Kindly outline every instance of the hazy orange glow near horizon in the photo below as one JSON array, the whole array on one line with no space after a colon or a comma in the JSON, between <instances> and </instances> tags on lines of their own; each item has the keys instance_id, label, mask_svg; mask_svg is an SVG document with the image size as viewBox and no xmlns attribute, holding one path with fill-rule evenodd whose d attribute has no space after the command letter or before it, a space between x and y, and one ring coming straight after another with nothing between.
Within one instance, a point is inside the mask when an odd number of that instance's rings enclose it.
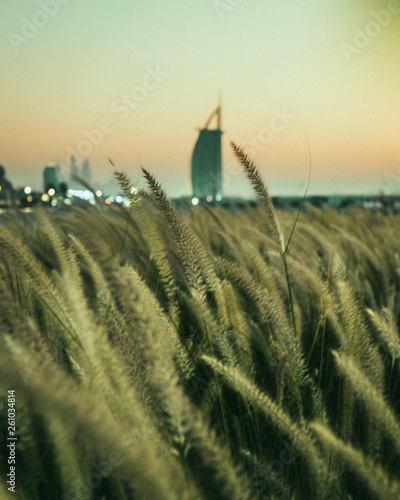
<instances>
[{"instance_id":1,"label":"hazy orange glow near horizon","mask_svg":"<svg viewBox=\"0 0 400 500\"><path fill-rule=\"evenodd\" d=\"M112 180L112 169L108 157L131 177L132 181L141 185L140 166L144 166L155 174L171 196L186 195L190 158L198 132L218 102L218 93L222 93L224 192L228 195L250 196L251 189L232 155L229 144L231 140L244 145L259 165L272 194L302 194L307 182L309 159L305 131L312 151L311 194L400 192L400 1L356 0L335 0L294 2L287 0L184 0L133 2L128 0L79 2L75 0L2 0L0 53L3 69L0 87L2 102L3 129L0 138L0 161L14 185L41 188L43 166L58 161L67 175L68 156L74 152L80 161L89 156L95 181L102 185Z\"/></svg>"}]
</instances>

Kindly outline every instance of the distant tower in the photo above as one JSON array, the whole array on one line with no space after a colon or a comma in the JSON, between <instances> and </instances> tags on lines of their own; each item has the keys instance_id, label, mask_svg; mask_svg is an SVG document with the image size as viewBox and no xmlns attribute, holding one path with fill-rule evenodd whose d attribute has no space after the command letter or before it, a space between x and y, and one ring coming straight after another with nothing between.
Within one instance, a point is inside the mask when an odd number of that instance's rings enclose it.
<instances>
[{"instance_id":1,"label":"distant tower","mask_svg":"<svg viewBox=\"0 0 400 500\"><path fill-rule=\"evenodd\" d=\"M90 163L88 159L85 159L82 165L82 177L90 186L92 182L91 168L90 170Z\"/></svg>"},{"instance_id":2,"label":"distant tower","mask_svg":"<svg viewBox=\"0 0 400 500\"><path fill-rule=\"evenodd\" d=\"M60 189L61 178L60 173L60 166L56 164L52 166L45 166L43 173L43 180L44 192L48 192L49 189L54 189L58 193Z\"/></svg>"},{"instance_id":3,"label":"distant tower","mask_svg":"<svg viewBox=\"0 0 400 500\"><path fill-rule=\"evenodd\" d=\"M7 180L5 171L4 167L0 165L0 204L10 205L12 201L13 186L12 186L11 182Z\"/></svg>"},{"instance_id":4,"label":"distant tower","mask_svg":"<svg viewBox=\"0 0 400 500\"><path fill-rule=\"evenodd\" d=\"M191 163L191 176L193 196L200 199L204 199L208 201L214 200L219 201L222 199L222 165L221 142L222 131L221 128L221 106L218 106L213 112L207 121L203 129L200 129L198 138L193 151ZM217 128L211 130L208 128L215 115L217 119Z\"/></svg>"},{"instance_id":5,"label":"distant tower","mask_svg":"<svg viewBox=\"0 0 400 500\"><path fill-rule=\"evenodd\" d=\"M78 168L75 156L73 155L71 155L70 160L70 180L73 181L73 176L78 176Z\"/></svg>"}]
</instances>

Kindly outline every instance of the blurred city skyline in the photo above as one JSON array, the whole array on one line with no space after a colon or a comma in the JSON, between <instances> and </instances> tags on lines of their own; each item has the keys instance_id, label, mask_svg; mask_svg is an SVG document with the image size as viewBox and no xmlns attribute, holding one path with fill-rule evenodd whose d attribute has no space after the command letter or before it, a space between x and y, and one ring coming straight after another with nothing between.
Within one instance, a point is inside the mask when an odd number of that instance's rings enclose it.
<instances>
[{"instance_id":1,"label":"blurred city skyline","mask_svg":"<svg viewBox=\"0 0 400 500\"><path fill-rule=\"evenodd\" d=\"M14 185L28 184L40 189L43 180L42 173L46 165L59 161L67 170L70 155L74 153L79 163L89 157L94 181L104 184L112 180L112 169L108 157L136 183L143 185L140 176L141 164L155 174L170 196L188 195L189 164L198 132L218 102L218 93L222 91L223 188L226 195L250 196L251 189L231 153L229 144L232 139L252 153L273 194L302 194L307 183L309 158L305 132L311 147L313 167L310 193L377 193L386 187L400 192L400 55L398 48L400 25L400 1L363 1L327 0L323 3L311 0L305 2L246 0L201 0L150 1L139 4L127 0L78 2L73 0L14 1L3 0L0 24L2 36L0 49L3 71L0 87L2 97L3 133L0 138L0 161Z\"/></svg>"}]
</instances>

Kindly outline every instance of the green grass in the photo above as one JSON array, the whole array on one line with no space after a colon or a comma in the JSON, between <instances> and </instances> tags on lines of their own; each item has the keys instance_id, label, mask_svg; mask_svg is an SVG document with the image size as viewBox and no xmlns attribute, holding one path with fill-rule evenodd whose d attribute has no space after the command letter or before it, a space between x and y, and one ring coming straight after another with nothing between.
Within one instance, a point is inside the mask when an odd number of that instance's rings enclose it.
<instances>
[{"instance_id":1,"label":"green grass","mask_svg":"<svg viewBox=\"0 0 400 500\"><path fill-rule=\"evenodd\" d=\"M0 498L35 499L150 499L400 499L400 256L400 216L355 209L340 213L326 207L320 211L308 205L306 213L276 212L256 166L239 147L234 150L259 198L261 206L237 212L198 206L179 213L151 174L143 170L150 191L139 193L129 209L90 206L17 218L10 212L0 229ZM17 455L16 460L16 494L7 491L7 390L16 390ZM130 192L129 181L123 173L116 174L126 193Z\"/></svg>"}]
</instances>

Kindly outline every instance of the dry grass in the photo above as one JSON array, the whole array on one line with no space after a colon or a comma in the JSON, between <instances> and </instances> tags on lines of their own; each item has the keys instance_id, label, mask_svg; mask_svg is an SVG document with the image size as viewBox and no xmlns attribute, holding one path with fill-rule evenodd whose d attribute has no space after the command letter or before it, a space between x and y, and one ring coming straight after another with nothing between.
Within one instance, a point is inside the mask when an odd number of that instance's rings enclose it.
<instances>
[{"instance_id":1,"label":"dry grass","mask_svg":"<svg viewBox=\"0 0 400 500\"><path fill-rule=\"evenodd\" d=\"M143 171L151 192L137 197L130 208L74 208L25 220L9 216L0 229L0 421L2 440L0 451L0 493L3 498L40 499L302 499L306 500L398 498L400 447L400 338L400 249L399 216L353 209L341 214L325 207L322 211L310 207L300 218L287 248L297 214L292 212L276 213L255 164L235 145L236 153L262 204L242 212L197 207L179 213L151 174ZM17 494L7 492L7 392L15 388L17 403ZM125 175L116 173L127 194L131 185Z\"/></svg>"}]
</instances>

